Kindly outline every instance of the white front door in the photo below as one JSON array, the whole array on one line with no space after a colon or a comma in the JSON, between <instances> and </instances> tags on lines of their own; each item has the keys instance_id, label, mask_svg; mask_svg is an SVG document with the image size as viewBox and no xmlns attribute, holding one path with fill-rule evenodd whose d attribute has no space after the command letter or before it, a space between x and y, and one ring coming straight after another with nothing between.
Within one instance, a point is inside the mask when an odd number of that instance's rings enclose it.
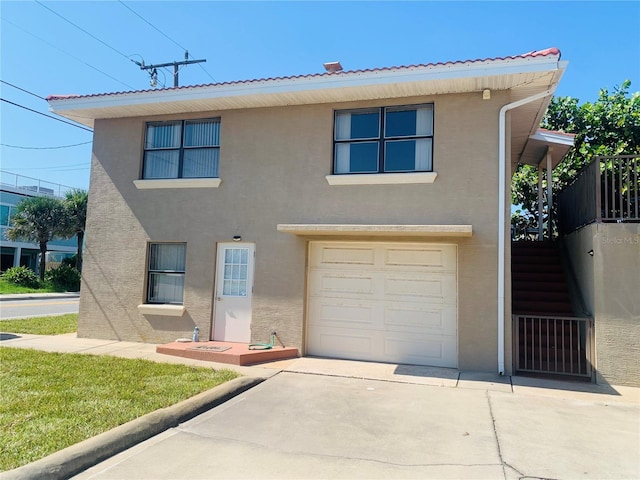
<instances>
[{"instance_id":1,"label":"white front door","mask_svg":"<svg viewBox=\"0 0 640 480\"><path fill-rule=\"evenodd\" d=\"M252 299L255 244L249 243L218 243L217 258L215 304L213 336L213 340L249 343L251 338L250 330L252 309L251 305Z\"/></svg>"}]
</instances>

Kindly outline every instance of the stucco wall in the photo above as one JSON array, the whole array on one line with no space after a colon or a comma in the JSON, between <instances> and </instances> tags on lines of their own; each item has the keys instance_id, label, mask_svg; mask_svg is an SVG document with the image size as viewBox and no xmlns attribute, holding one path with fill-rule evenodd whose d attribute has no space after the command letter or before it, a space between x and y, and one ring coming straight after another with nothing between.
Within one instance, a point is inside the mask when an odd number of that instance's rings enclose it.
<instances>
[{"instance_id":1,"label":"stucco wall","mask_svg":"<svg viewBox=\"0 0 640 480\"><path fill-rule=\"evenodd\" d=\"M582 228L566 237L565 241L587 308L593 312L595 331L597 382L618 385L640 386L640 289L640 224L593 224ZM588 254L591 249L594 253L593 257Z\"/></svg>"},{"instance_id":2,"label":"stucco wall","mask_svg":"<svg viewBox=\"0 0 640 480\"><path fill-rule=\"evenodd\" d=\"M472 238L443 238L435 240L459 245L459 367L468 370L496 371L496 317L498 109L510 100L506 92L493 92L491 101L482 101L480 93L402 99L394 104L434 103L434 170L439 174L434 184L330 186L324 177L332 171L333 109L393 104L389 102L366 102L211 112L182 116L104 120L96 121L80 316L79 335L150 342L164 342L189 335L197 323L203 339L211 336L216 243L230 241L235 234L257 245L253 305L252 340L267 341L270 330L276 330L285 344L304 349L305 281L307 239L275 231L278 223L431 224L473 224ZM140 174L145 121L181 118L221 117L220 188L139 190L132 183ZM144 300L146 252L148 241L187 241L186 285L184 302L187 312L183 318L143 316L136 309ZM410 241L435 241L413 237Z\"/></svg>"}]
</instances>

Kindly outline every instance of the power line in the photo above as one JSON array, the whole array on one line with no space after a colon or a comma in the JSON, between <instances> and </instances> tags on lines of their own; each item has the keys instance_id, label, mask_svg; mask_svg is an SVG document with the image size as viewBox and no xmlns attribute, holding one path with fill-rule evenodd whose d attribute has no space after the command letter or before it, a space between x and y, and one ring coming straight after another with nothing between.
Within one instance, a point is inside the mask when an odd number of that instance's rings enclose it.
<instances>
[{"instance_id":1,"label":"power line","mask_svg":"<svg viewBox=\"0 0 640 480\"><path fill-rule=\"evenodd\" d=\"M0 80L0 82L22 91L31 95L35 97L46 101L46 98L43 97L23 88L22 88L10 83L3 80Z\"/></svg>"},{"instance_id":2,"label":"power line","mask_svg":"<svg viewBox=\"0 0 640 480\"><path fill-rule=\"evenodd\" d=\"M44 4L38 0L33 0L38 4L49 11L65 21L83 32L110 49L122 56L126 59L131 61L129 57L125 54L113 47L81 27L71 21L62 15L58 13Z\"/></svg>"},{"instance_id":3,"label":"power line","mask_svg":"<svg viewBox=\"0 0 640 480\"><path fill-rule=\"evenodd\" d=\"M94 131L83 126L66 121L52 116L32 109L16 103L10 101L0 97L0 101L2 101L18 107L29 111L63 123L91 132Z\"/></svg>"},{"instance_id":4,"label":"power line","mask_svg":"<svg viewBox=\"0 0 640 480\"><path fill-rule=\"evenodd\" d=\"M82 163L75 164L43 167L12 167L12 170L32 170L36 169L38 170L53 169L57 169L64 168L65 169L69 167L83 166L84 169L88 165L90 165L90 163L84 162ZM69 169L72 170L76 170L74 169Z\"/></svg>"},{"instance_id":5,"label":"power line","mask_svg":"<svg viewBox=\"0 0 640 480\"><path fill-rule=\"evenodd\" d=\"M39 40L53 48L67 55L83 64L121 84L132 90L135 90L135 88L128 84L90 64L70 53L52 44L46 40L34 34L14 23L10 21L3 17L2 20L17 28L27 34Z\"/></svg>"},{"instance_id":6,"label":"power line","mask_svg":"<svg viewBox=\"0 0 640 480\"><path fill-rule=\"evenodd\" d=\"M91 141L85 142L75 144L58 146L39 147L27 146L22 146L12 145L1 143L0 144L2 146L11 148L22 149L43 150L47 150L67 148L90 144L93 142Z\"/></svg>"},{"instance_id":7,"label":"power line","mask_svg":"<svg viewBox=\"0 0 640 480\"><path fill-rule=\"evenodd\" d=\"M122 5L162 35L184 51L187 51L188 49L180 44L146 19L141 15L134 10L123 2L122 0L118 0L121 5ZM197 65L215 82L216 81L214 77L200 64Z\"/></svg>"},{"instance_id":8,"label":"power line","mask_svg":"<svg viewBox=\"0 0 640 480\"><path fill-rule=\"evenodd\" d=\"M143 21L146 23L173 43L183 50L188 50L184 47L177 42L162 31L131 8L122 1L118 0L121 5L122 5Z\"/></svg>"}]
</instances>

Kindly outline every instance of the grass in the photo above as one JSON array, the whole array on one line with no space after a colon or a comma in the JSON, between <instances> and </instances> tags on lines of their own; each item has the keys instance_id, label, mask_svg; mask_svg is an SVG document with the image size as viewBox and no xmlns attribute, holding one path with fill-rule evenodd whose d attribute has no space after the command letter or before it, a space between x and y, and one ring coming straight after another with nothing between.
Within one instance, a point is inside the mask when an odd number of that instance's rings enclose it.
<instances>
[{"instance_id":1,"label":"grass","mask_svg":"<svg viewBox=\"0 0 640 480\"><path fill-rule=\"evenodd\" d=\"M60 292L65 290L60 288L54 286L50 283L45 282L43 286L36 288L25 287L17 285L4 279L0 278L0 294L11 294L34 293L47 293Z\"/></svg>"},{"instance_id":2,"label":"grass","mask_svg":"<svg viewBox=\"0 0 640 480\"><path fill-rule=\"evenodd\" d=\"M76 354L66 354L2 347L0 351L0 453L0 471L19 467L153 411L171 405L237 377L236 372L181 365L156 363L147 360Z\"/></svg>"},{"instance_id":3,"label":"grass","mask_svg":"<svg viewBox=\"0 0 640 480\"><path fill-rule=\"evenodd\" d=\"M25 319L9 320L0 321L0 331L7 333L34 334L39 335L56 335L77 332L78 314L74 313L54 316L34 317Z\"/></svg>"}]
</instances>

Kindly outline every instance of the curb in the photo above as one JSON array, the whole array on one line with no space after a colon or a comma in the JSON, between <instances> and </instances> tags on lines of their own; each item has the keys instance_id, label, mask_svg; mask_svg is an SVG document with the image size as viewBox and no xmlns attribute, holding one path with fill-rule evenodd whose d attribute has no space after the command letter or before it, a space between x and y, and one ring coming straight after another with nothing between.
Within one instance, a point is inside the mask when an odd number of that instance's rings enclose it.
<instances>
[{"instance_id":1,"label":"curb","mask_svg":"<svg viewBox=\"0 0 640 480\"><path fill-rule=\"evenodd\" d=\"M72 299L81 297L80 296L79 292L75 292L65 293L62 292L58 293L50 293L38 294L34 293L28 294L0 294L0 301L26 300L43 299L65 299L70 298Z\"/></svg>"},{"instance_id":2,"label":"curb","mask_svg":"<svg viewBox=\"0 0 640 480\"><path fill-rule=\"evenodd\" d=\"M242 377L230 381L169 407L157 410L98 435L71 446L31 463L15 469L0 473L0 480L23 480L41 478L60 480L69 478L131 447L227 401L266 380L266 378L254 378Z\"/></svg>"}]
</instances>

